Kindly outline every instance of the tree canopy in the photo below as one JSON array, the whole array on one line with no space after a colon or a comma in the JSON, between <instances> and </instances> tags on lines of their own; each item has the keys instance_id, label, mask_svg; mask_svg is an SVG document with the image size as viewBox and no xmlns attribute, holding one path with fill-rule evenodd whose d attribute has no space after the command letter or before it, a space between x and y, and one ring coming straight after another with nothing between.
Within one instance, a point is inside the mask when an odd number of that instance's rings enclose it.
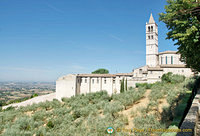
<instances>
[{"instance_id":1,"label":"tree canopy","mask_svg":"<svg viewBox=\"0 0 200 136\"><path fill-rule=\"evenodd\" d=\"M165 6L165 13L160 13L160 21L163 21L166 25L169 31L167 34L167 39L171 39L174 41L176 41L175 45L178 45L178 51L181 55L181 60L185 62L187 66L199 72L200 70L200 19L200 3L196 0L167 0L168 5Z\"/></svg>"},{"instance_id":2,"label":"tree canopy","mask_svg":"<svg viewBox=\"0 0 200 136\"><path fill-rule=\"evenodd\" d=\"M98 69L92 72L92 74L108 74L110 72L106 69L100 68L102 69Z\"/></svg>"}]
</instances>

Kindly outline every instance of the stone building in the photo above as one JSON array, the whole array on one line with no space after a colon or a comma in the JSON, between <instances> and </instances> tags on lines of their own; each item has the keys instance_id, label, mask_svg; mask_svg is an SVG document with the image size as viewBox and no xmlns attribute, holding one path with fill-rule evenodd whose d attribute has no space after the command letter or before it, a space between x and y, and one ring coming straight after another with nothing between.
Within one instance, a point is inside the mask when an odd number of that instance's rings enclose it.
<instances>
[{"instance_id":1,"label":"stone building","mask_svg":"<svg viewBox=\"0 0 200 136\"><path fill-rule=\"evenodd\" d=\"M184 75L188 77L194 74L190 68L186 68L184 63L180 61L180 55L176 51L172 51L158 52L158 26L154 20L152 13L149 20L146 24L146 65L142 67L135 69L129 73L107 74L70 74L59 78L56 82L56 98L60 100L64 97L70 97L79 94L92 92L96 92L102 90L106 90L109 94L116 93L120 93L120 88L121 80L124 78L127 82L128 87L135 87L135 83L153 83L161 80L162 75L169 72L176 74Z\"/></svg>"}]
</instances>

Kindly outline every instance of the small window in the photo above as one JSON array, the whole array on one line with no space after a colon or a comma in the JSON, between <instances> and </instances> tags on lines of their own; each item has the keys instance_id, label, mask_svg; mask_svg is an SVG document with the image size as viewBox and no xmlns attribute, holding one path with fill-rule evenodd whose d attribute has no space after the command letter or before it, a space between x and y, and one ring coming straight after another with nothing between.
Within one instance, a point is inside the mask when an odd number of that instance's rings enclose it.
<instances>
[{"instance_id":1,"label":"small window","mask_svg":"<svg viewBox=\"0 0 200 136\"><path fill-rule=\"evenodd\" d=\"M154 72L150 71L150 75L151 74Z\"/></svg>"},{"instance_id":2,"label":"small window","mask_svg":"<svg viewBox=\"0 0 200 136\"><path fill-rule=\"evenodd\" d=\"M148 39L150 39L150 36L148 36Z\"/></svg>"},{"instance_id":3,"label":"small window","mask_svg":"<svg viewBox=\"0 0 200 136\"><path fill-rule=\"evenodd\" d=\"M148 28L148 32L150 32L150 25Z\"/></svg>"},{"instance_id":4,"label":"small window","mask_svg":"<svg viewBox=\"0 0 200 136\"><path fill-rule=\"evenodd\" d=\"M85 79L85 83L87 83L87 79Z\"/></svg>"},{"instance_id":5,"label":"small window","mask_svg":"<svg viewBox=\"0 0 200 136\"><path fill-rule=\"evenodd\" d=\"M94 84L94 79L92 79L92 83Z\"/></svg>"},{"instance_id":6,"label":"small window","mask_svg":"<svg viewBox=\"0 0 200 136\"><path fill-rule=\"evenodd\" d=\"M113 84L115 84L115 78L113 81Z\"/></svg>"},{"instance_id":7,"label":"small window","mask_svg":"<svg viewBox=\"0 0 200 136\"><path fill-rule=\"evenodd\" d=\"M139 69L139 74L142 74L142 69Z\"/></svg>"},{"instance_id":8,"label":"small window","mask_svg":"<svg viewBox=\"0 0 200 136\"><path fill-rule=\"evenodd\" d=\"M153 32L153 26L151 26L151 32Z\"/></svg>"},{"instance_id":9,"label":"small window","mask_svg":"<svg viewBox=\"0 0 200 136\"><path fill-rule=\"evenodd\" d=\"M184 72L184 70L181 71Z\"/></svg>"},{"instance_id":10,"label":"small window","mask_svg":"<svg viewBox=\"0 0 200 136\"><path fill-rule=\"evenodd\" d=\"M166 65L167 63L167 55L166 57Z\"/></svg>"},{"instance_id":11,"label":"small window","mask_svg":"<svg viewBox=\"0 0 200 136\"><path fill-rule=\"evenodd\" d=\"M153 35L152 34L151 39L154 39Z\"/></svg>"},{"instance_id":12,"label":"small window","mask_svg":"<svg viewBox=\"0 0 200 136\"><path fill-rule=\"evenodd\" d=\"M173 56L171 56L171 64L173 64Z\"/></svg>"},{"instance_id":13,"label":"small window","mask_svg":"<svg viewBox=\"0 0 200 136\"><path fill-rule=\"evenodd\" d=\"M104 84L106 84L106 77L104 80Z\"/></svg>"},{"instance_id":14,"label":"small window","mask_svg":"<svg viewBox=\"0 0 200 136\"><path fill-rule=\"evenodd\" d=\"M99 79L97 77L97 83L99 83Z\"/></svg>"},{"instance_id":15,"label":"small window","mask_svg":"<svg viewBox=\"0 0 200 136\"><path fill-rule=\"evenodd\" d=\"M161 66L163 63L163 57L161 55Z\"/></svg>"}]
</instances>

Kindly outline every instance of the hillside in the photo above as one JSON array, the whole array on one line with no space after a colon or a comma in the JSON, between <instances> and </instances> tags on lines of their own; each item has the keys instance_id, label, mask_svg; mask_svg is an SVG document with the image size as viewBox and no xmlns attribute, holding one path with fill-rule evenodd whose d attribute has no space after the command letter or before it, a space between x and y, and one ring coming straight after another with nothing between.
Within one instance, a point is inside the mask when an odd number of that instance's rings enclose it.
<instances>
[{"instance_id":1,"label":"hillside","mask_svg":"<svg viewBox=\"0 0 200 136\"><path fill-rule=\"evenodd\" d=\"M169 78L169 82L166 79L162 82L158 82L151 85L147 84L138 84L139 88L130 88L126 92L109 96L106 91L102 91L95 93L91 93L84 95L80 95L69 98L63 98L61 103L57 100L42 102L38 104L34 104L30 106L22 107L16 110L12 108L0 112L0 134L3 136L23 135L32 136L32 135L37 136L56 135L61 136L65 135L70 136L95 136L110 135L106 131L109 126L115 129L113 135L118 136L127 134L134 135L141 135L141 136L153 134L154 135L159 135L163 132L150 132L145 130L151 128L156 129L167 128L171 125L175 125L178 126L183 116L184 112L183 112L191 95L191 91L194 87L195 79L186 79L182 76L174 75ZM135 129L132 131L129 129Z\"/></svg>"}]
</instances>

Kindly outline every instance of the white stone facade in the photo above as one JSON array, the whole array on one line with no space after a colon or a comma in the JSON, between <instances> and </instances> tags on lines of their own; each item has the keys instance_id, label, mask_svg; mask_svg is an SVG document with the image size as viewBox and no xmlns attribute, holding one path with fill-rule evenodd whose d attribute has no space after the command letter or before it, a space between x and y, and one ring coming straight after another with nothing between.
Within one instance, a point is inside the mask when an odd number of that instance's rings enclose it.
<instances>
[{"instance_id":1,"label":"white stone facade","mask_svg":"<svg viewBox=\"0 0 200 136\"><path fill-rule=\"evenodd\" d=\"M121 80L123 79L127 80L127 87L135 87L135 83L153 83L161 80L162 75L169 72L176 74L184 75L188 77L194 74L190 68L186 68L184 63L180 61L180 55L176 51L172 51L158 52L158 27L153 18L152 13L149 20L146 24L146 65L142 67L135 69L131 73L108 74L70 74L66 76L60 77L56 82L56 98L60 100L64 97L70 97L79 94L84 94L92 92L96 92L102 90L106 90L110 95L114 93L120 93L120 88Z\"/></svg>"}]
</instances>

